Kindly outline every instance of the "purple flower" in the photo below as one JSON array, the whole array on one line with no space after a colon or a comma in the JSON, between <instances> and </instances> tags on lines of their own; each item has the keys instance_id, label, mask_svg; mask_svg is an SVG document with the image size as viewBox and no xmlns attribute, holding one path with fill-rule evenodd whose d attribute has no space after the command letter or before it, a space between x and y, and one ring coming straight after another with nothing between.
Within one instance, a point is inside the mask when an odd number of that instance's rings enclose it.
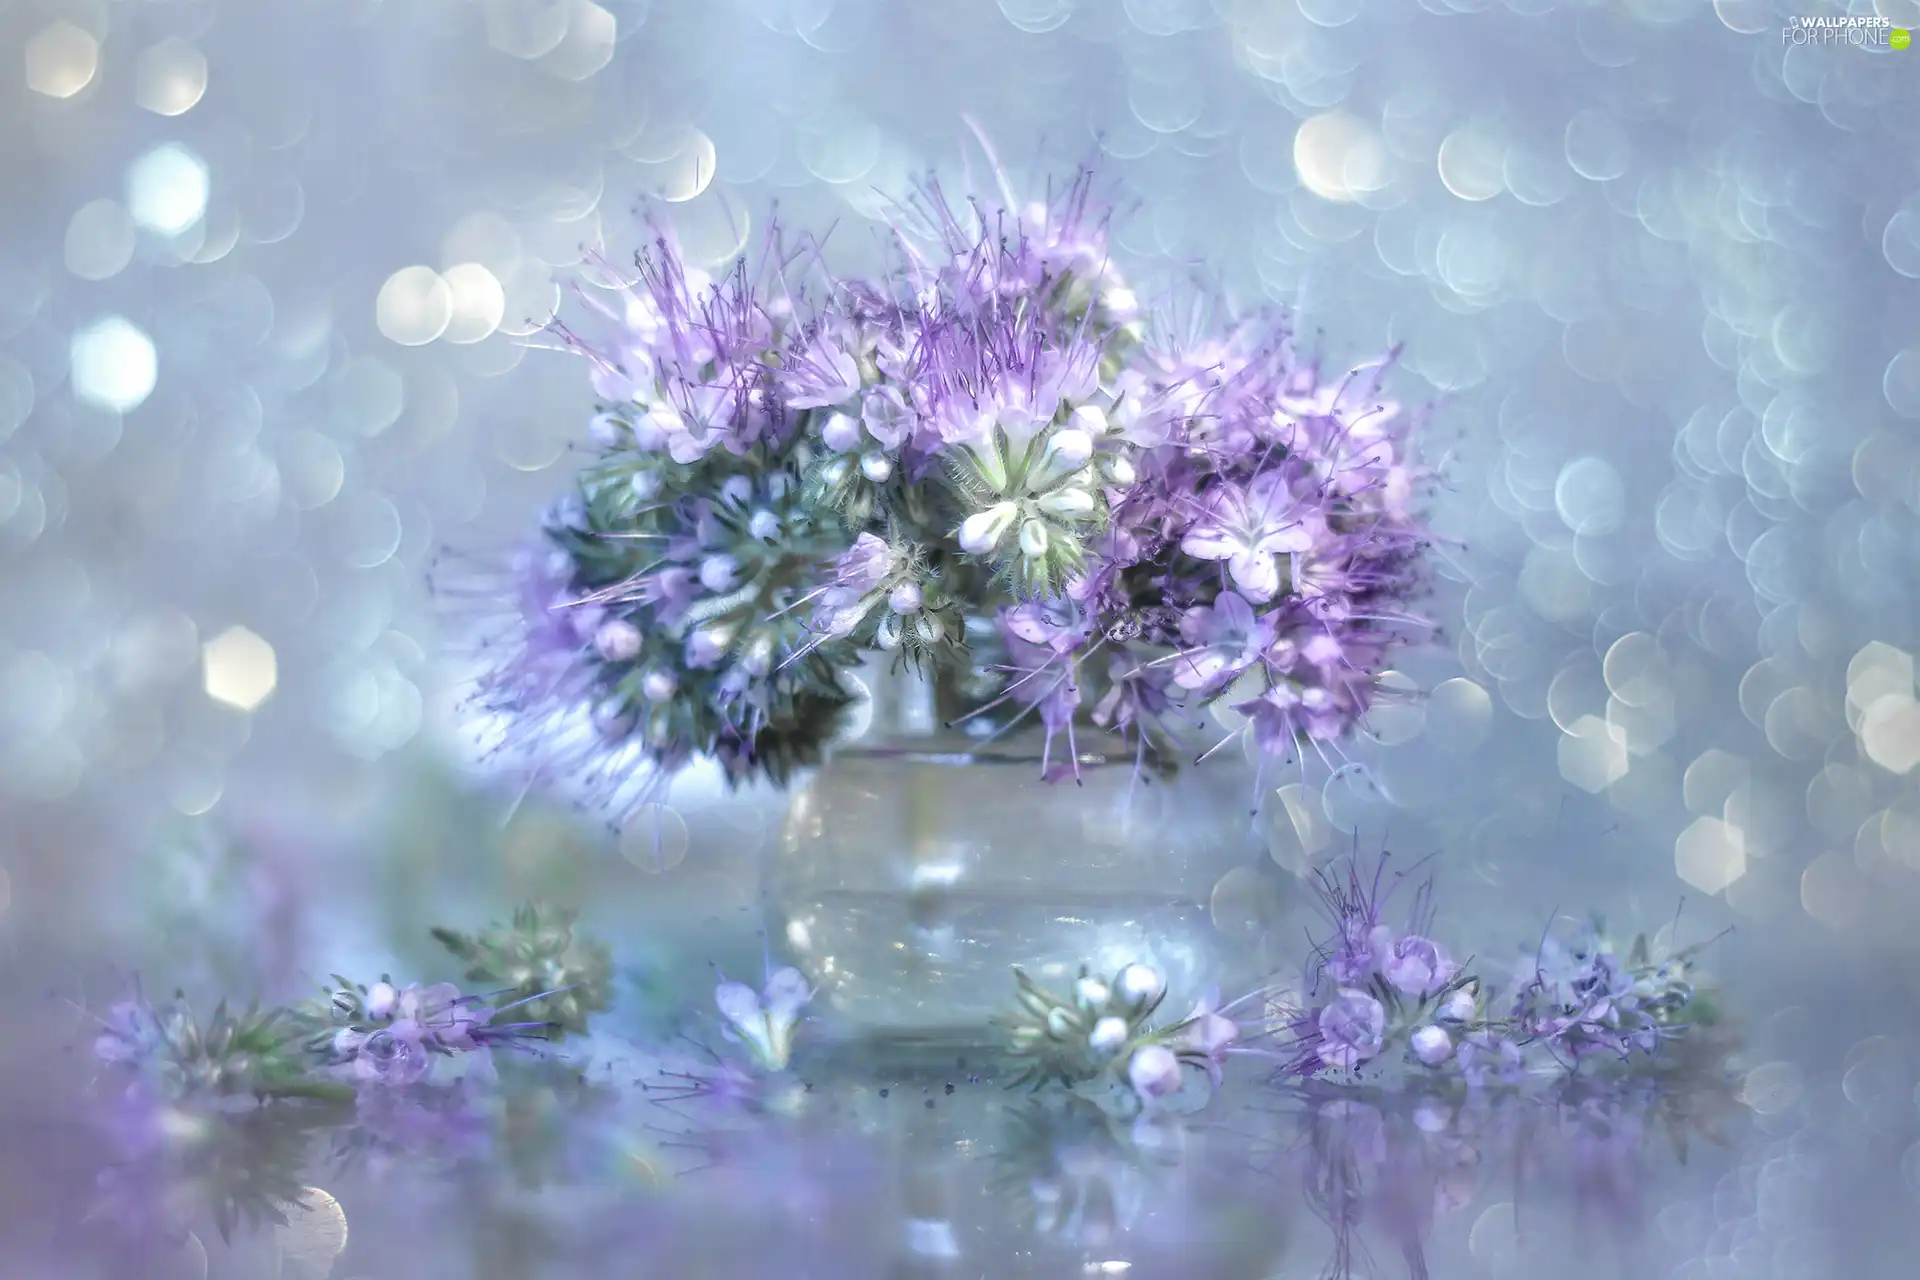
<instances>
[{"instance_id":1,"label":"purple flower","mask_svg":"<svg viewBox=\"0 0 1920 1280\"><path fill-rule=\"evenodd\" d=\"M1370 882L1361 880L1357 865L1350 865L1343 879L1337 879L1327 871L1316 872L1315 887L1323 911L1334 930L1333 938L1317 946L1315 957L1319 970L1339 986L1363 986L1390 959L1394 936L1381 920L1385 902L1400 878L1384 884L1386 860L1381 859Z\"/></svg>"},{"instance_id":2,"label":"purple flower","mask_svg":"<svg viewBox=\"0 0 1920 1280\"><path fill-rule=\"evenodd\" d=\"M745 1046L763 1070L780 1071L786 1069L791 1055L793 1031L814 992L797 969L783 968L770 974L761 993L744 984L723 980L716 989L715 1004L728 1023L727 1037Z\"/></svg>"},{"instance_id":3,"label":"purple flower","mask_svg":"<svg viewBox=\"0 0 1920 1280\"><path fill-rule=\"evenodd\" d=\"M1470 1087L1478 1089L1489 1083L1516 1083L1522 1075L1523 1059L1520 1050L1511 1040L1491 1032L1482 1031L1465 1037L1458 1046L1457 1061L1463 1078Z\"/></svg>"},{"instance_id":4,"label":"purple flower","mask_svg":"<svg viewBox=\"0 0 1920 1280\"><path fill-rule=\"evenodd\" d=\"M782 381L786 404L793 409L829 408L845 404L858 395L861 385L859 367L852 354L830 341L822 341L811 350L796 358L791 366L782 370Z\"/></svg>"},{"instance_id":5,"label":"purple flower","mask_svg":"<svg viewBox=\"0 0 1920 1280\"><path fill-rule=\"evenodd\" d=\"M897 449L907 438L913 426L914 416L900 391L892 387L878 387L867 392L862 401L861 422L868 434L882 447L889 450Z\"/></svg>"},{"instance_id":6,"label":"purple flower","mask_svg":"<svg viewBox=\"0 0 1920 1280\"><path fill-rule=\"evenodd\" d=\"M1184 689L1205 691L1230 682L1253 664L1273 641L1275 623L1272 615L1257 616L1246 598L1233 591L1223 591L1211 606L1199 605L1185 611L1180 622L1181 638L1191 647L1174 666L1174 681Z\"/></svg>"},{"instance_id":7,"label":"purple flower","mask_svg":"<svg viewBox=\"0 0 1920 1280\"><path fill-rule=\"evenodd\" d=\"M1091 636L1095 621L1082 602L1069 594L1049 599L1026 601L1003 611L1000 621L1007 632L1021 641L1048 649L1057 654L1072 653L1085 645Z\"/></svg>"},{"instance_id":8,"label":"purple flower","mask_svg":"<svg viewBox=\"0 0 1920 1280\"><path fill-rule=\"evenodd\" d=\"M1386 1015L1380 1002L1362 991L1350 988L1340 988L1330 1002L1319 1011L1315 1022L1319 1037L1318 1056L1325 1066L1337 1069L1352 1069L1377 1055L1384 1046Z\"/></svg>"},{"instance_id":9,"label":"purple flower","mask_svg":"<svg viewBox=\"0 0 1920 1280\"><path fill-rule=\"evenodd\" d=\"M1275 556L1310 551L1323 525L1317 512L1294 501L1285 472L1277 468L1260 473L1246 486L1230 482L1220 485L1203 500L1202 514L1181 538L1180 550L1201 560L1226 561L1232 578L1250 600L1269 601L1280 588L1280 576Z\"/></svg>"},{"instance_id":10,"label":"purple flower","mask_svg":"<svg viewBox=\"0 0 1920 1280\"><path fill-rule=\"evenodd\" d=\"M403 1018L391 1026L372 1032L352 1047L353 1074L359 1082L397 1088L413 1084L425 1078L432 1068L433 1054L418 1023Z\"/></svg>"},{"instance_id":11,"label":"purple flower","mask_svg":"<svg viewBox=\"0 0 1920 1280\"><path fill-rule=\"evenodd\" d=\"M1240 1024L1220 1011L1217 991L1199 1001L1188 1015L1180 1036L1181 1047L1190 1055L1200 1058L1210 1080L1216 1088L1221 1084L1223 1067L1227 1058L1239 1045L1242 1034Z\"/></svg>"},{"instance_id":12,"label":"purple flower","mask_svg":"<svg viewBox=\"0 0 1920 1280\"><path fill-rule=\"evenodd\" d=\"M1380 966L1381 975L1401 994L1416 998L1423 998L1443 988L1459 970L1438 942L1413 934L1394 941Z\"/></svg>"},{"instance_id":13,"label":"purple flower","mask_svg":"<svg viewBox=\"0 0 1920 1280\"><path fill-rule=\"evenodd\" d=\"M165 1036L153 1009L142 1000L128 1000L114 1004L101 1019L102 1027L94 1042L94 1053L97 1060L105 1065L144 1066L165 1043Z\"/></svg>"}]
</instances>

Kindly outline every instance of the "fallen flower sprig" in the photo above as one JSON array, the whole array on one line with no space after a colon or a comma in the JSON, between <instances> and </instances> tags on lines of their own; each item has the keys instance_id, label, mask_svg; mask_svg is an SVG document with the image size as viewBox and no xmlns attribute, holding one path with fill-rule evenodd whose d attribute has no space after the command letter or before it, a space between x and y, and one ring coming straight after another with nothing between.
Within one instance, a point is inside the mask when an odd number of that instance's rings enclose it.
<instances>
[{"instance_id":1,"label":"fallen flower sprig","mask_svg":"<svg viewBox=\"0 0 1920 1280\"><path fill-rule=\"evenodd\" d=\"M1387 900L1404 875L1387 879L1384 859L1369 880L1352 867L1341 877L1322 872L1318 887L1333 933L1316 947L1306 975L1306 998L1282 998L1273 987L1263 987L1224 1007L1209 995L1181 1020L1155 1028L1153 1018L1165 996L1162 978L1145 965L1127 964L1108 982L1083 969L1068 996L1049 992L1016 966L1017 1011L1006 1020L1009 1051L1023 1069L1015 1085L1077 1087L1104 1077L1125 1084L1139 1104L1154 1107L1182 1090L1189 1070L1200 1070L1216 1088L1229 1056L1278 1058L1277 1077L1355 1080L1375 1068L1399 1067L1419 1074L1455 1077L1471 1088L1580 1074L1645 1072L1674 1041L1711 1029L1720 1020L1716 1005L1700 986L1693 965L1704 943L1657 957L1643 936L1622 956L1598 918L1579 928L1549 931L1504 988L1457 962L1431 934L1431 881L1419 887L1405 930L1397 931L1382 921Z\"/></svg>"},{"instance_id":2,"label":"fallen flower sprig","mask_svg":"<svg viewBox=\"0 0 1920 1280\"><path fill-rule=\"evenodd\" d=\"M1690 1029L1712 1025L1719 1012L1695 981L1694 963L1705 942L1657 958L1643 935L1622 956L1602 919L1550 929L1517 967L1507 987L1464 969L1431 934L1431 880L1418 890L1405 931L1396 931L1383 920L1387 900L1404 875L1387 878L1384 858L1368 882L1351 866L1343 879L1322 873L1319 890L1334 933L1318 946L1305 983L1310 996L1281 1015L1292 1052L1281 1072L1293 1076L1346 1073L1385 1064L1459 1075L1472 1086L1595 1070L1632 1070Z\"/></svg>"},{"instance_id":3,"label":"fallen flower sprig","mask_svg":"<svg viewBox=\"0 0 1920 1280\"><path fill-rule=\"evenodd\" d=\"M606 943L576 933L577 911L527 905L516 909L509 924L493 923L475 936L440 927L430 930L432 937L467 967L464 980L504 988L517 1002L527 1019L551 1025L554 1039L587 1033L590 1015L607 1010L611 999L612 957Z\"/></svg>"},{"instance_id":4,"label":"fallen flower sprig","mask_svg":"<svg viewBox=\"0 0 1920 1280\"><path fill-rule=\"evenodd\" d=\"M223 1000L204 1021L194 1014L183 992L155 1006L136 985L131 995L106 1011L93 1044L94 1057L101 1065L128 1078L130 1087L169 1100L251 1097L262 1102L293 1099L333 1101L352 1096L350 1088L318 1076L303 1042L301 1025L287 1010L253 1007L236 1012Z\"/></svg>"},{"instance_id":5,"label":"fallen flower sprig","mask_svg":"<svg viewBox=\"0 0 1920 1280\"><path fill-rule=\"evenodd\" d=\"M524 998L496 1006L489 1003L507 992L486 996L462 995L454 984L396 986L386 977L368 987L334 974L334 986L323 999L303 1005L297 1016L306 1031L305 1048L324 1067L342 1072L358 1084L402 1087L426 1079L436 1060L493 1048L525 1049L533 1041L549 1039L553 1024L536 1021L499 1021L500 1015L553 994Z\"/></svg>"},{"instance_id":6,"label":"fallen flower sprig","mask_svg":"<svg viewBox=\"0 0 1920 1280\"><path fill-rule=\"evenodd\" d=\"M1157 1029L1152 1023L1167 994L1163 976L1146 964L1123 965L1108 981L1083 967L1068 997L1044 989L1019 967L1014 968L1019 1012L1007 1019L1012 1053L1024 1069L1011 1087L1041 1087L1051 1082L1073 1087L1107 1075L1124 1082L1142 1104L1159 1103L1183 1089L1188 1069L1199 1069L1217 1087L1228 1055L1257 1051L1244 1044L1248 1031L1229 1014L1261 992L1221 1009L1215 997L1204 998L1186 1017Z\"/></svg>"}]
</instances>

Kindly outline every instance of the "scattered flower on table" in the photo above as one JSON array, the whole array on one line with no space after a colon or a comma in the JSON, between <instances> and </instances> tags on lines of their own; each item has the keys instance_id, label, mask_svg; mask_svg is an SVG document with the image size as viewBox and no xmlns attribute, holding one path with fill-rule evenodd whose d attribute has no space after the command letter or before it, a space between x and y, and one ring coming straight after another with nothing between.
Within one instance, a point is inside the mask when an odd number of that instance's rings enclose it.
<instances>
[{"instance_id":1,"label":"scattered flower on table","mask_svg":"<svg viewBox=\"0 0 1920 1280\"><path fill-rule=\"evenodd\" d=\"M788 967L770 972L760 992L743 983L722 980L715 992L715 1003L727 1024L724 1033L729 1040L744 1047L760 1070L778 1073L787 1069L792 1053L794 1032L815 992L798 970Z\"/></svg>"},{"instance_id":2,"label":"scattered flower on table","mask_svg":"<svg viewBox=\"0 0 1920 1280\"><path fill-rule=\"evenodd\" d=\"M430 933L448 952L467 966L464 980L503 989L516 1002L524 1019L550 1024L555 1040L588 1032L590 1015L606 1011L611 1001L612 957L607 944L576 932L577 912L530 905L516 909L509 924L494 923L474 936L438 927Z\"/></svg>"},{"instance_id":3,"label":"scattered flower on table","mask_svg":"<svg viewBox=\"0 0 1920 1280\"><path fill-rule=\"evenodd\" d=\"M426 1080L437 1061L499 1048L522 1050L550 1038L551 1024L538 1021L501 1021L501 1015L551 994L494 1005L499 996L463 995L454 983L398 987L385 977L369 986L357 985L335 974L334 985L323 1001L310 1002L300 1013L307 1033L306 1048L316 1059L359 1086L402 1088Z\"/></svg>"},{"instance_id":4,"label":"scattered flower on table","mask_svg":"<svg viewBox=\"0 0 1920 1280\"><path fill-rule=\"evenodd\" d=\"M1342 874L1320 872L1318 890L1331 932L1315 949L1304 997L1282 1015L1291 1052L1282 1071L1289 1076L1348 1075L1378 1067L1456 1074L1474 1088L1517 1083L1532 1075L1639 1069L1692 1029L1710 1024L1717 1015L1711 1001L1696 990L1693 965L1703 943L1656 960L1643 936L1622 956L1599 919L1570 927L1558 921L1525 957L1506 986L1464 969L1432 934L1431 879L1417 886L1402 928L1387 922L1388 901L1410 873L1389 874L1384 856L1367 878L1353 862Z\"/></svg>"}]
</instances>

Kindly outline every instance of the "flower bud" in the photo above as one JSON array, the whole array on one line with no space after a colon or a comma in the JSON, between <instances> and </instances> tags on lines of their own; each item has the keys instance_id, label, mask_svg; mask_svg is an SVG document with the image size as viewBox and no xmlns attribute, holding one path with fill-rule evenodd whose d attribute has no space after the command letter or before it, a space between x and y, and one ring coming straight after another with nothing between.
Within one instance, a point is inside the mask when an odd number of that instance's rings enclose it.
<instances>
[{"instance_id":1,"label":"flower bud","mask_svg":"<svg viewBox=\"0 0 1920 1280\"><path fill-rule=\"evenodd\" d=\"M1163 1045L1154 1044L1145 1046L1135 1051L1128 1062L1128 1080L1135 1092L1144 1100L1154 1100L1166 1097L1178 1091L1181 1085L1181 1070L1179 1060L1172 1050Z\"/></svg>"},{"instance_id":2,"label":"flower bud","mask_svg":"<svg viewBox=\"0 0 1920 1280\"><path fill-rule=\"evenodd\" d=\"M755 677L765 676L771 669L774 652L773 639L762 632L752 636L744 647L740 660L742 668Z\"/></svg>"},{"instance_id":3,"label":"flower bud","mask_svg":"<svg viewBox=\"0 0 1920 1280\"><path fill-rule=\"evenodd\" d=\"M1030 560L1037 560L1045 555L1050 544L1050 535L1044 522L1037 519L1028 519L1021 527L1019 535L1019 546L1023 555Z\"/></svg>"},{"instance_id":4,"label":"flower bud","mask_svg":"<svg viewBox=\"0 0 1920 1280\"><path fill-rule=\"evenodd\" d=\"M396 988L389 982L381 981L375 983L369 988L366 1001L366 1009L369 1017L378 1020L384 1020L392 1016L398 1004L399 994Z\"/></svg>"},{"instance_id":5,"label":"flower bud","mask_svg":"<svg viewBox=\"0 0 1920 1280\"><path fill-rule=\"evenodd\" d=\"M1076 1028L1076 1022L1068 1010L1056 1007L1049 1012L1046 1019L1046 1028L1048 1036L1057 1041L1063 1041L1069 1038Z\"/></svg>"},{"instance_id":6,"label":"flower bud","mask_svg":"<svg viewBox=\"0 0 1920 1280\"><path fill-rule=\"evenodd\" d=\"M699 567L699 577L701 584L706 590L716 593L723 593L732 589L736 582L738 570L738 561L730 555L716 554L704 558Z\"/></svg>"},{"instance_id":7,"label":"flower bud","mask_svg":"<svg viewBox=\"0 0 1920 1280\"><path fill-rule=\"evenodd\" d=\"M1454 1048L1452 1039L1445 1030L1437 1026L1429 1025L1416 1030L1410 1038L1410 1046L1415 1056L1424 1064L1431 1067L1440 1065L1452 1056Z\"/></svg>"},{"instance_id":8,"label":"flower bud","mask_svg":"<svg viewBox=\"0 0 1920 1280\"><path fill-rule=\"evenodd\" d=\"M663 486L661 478L657 472L649 470L635 472L630 478L629 487L634 497L642 503L650 502L659 495Z\"/></svg>"},{"instance_id":9,"label":"flower bud","mask_svg":"<svg viewBox=\"0 0 1920 1280\"><path fill-rule=\"evenodd\" d=\"M1130 459L1119 455L1109 455L1101 458L1100 469L1107 482L1117 487L1129 487L1137 481L1137 471Z\"/></svg>"},{"instance_id":10,"label":"flower bud","mask_svg":"<svg viewBox=\"0 0 1920 1280\"><path fill-rule=\"evenodd\" d=\"M731 649L736 632L735 626L722 623L697 628L688 639L686 649L689 663L697 668L713 666Z\"/></svg>"},{"instance_id":11,"label":"flower bud","mask_svg":"<svg viewBox=\"0 0 1920 1280\"><path fill-rule=\"evenodd\" d=\"M1067 487L1050 492L1041 498L1038 504L1041 510L1047 514L1063 520L1076 520L1085 518L1093 512L1095 505L1093 496L1083 488Z\"/></svg>"},{"instance_id":12,"label":"flower bud","mask_svg":"<svg viewBox=\"0 0 1920 1280\"><path fill-rule=\"evenodd\" d=\"M877 484L885 483L893 473L893 462L884 455L877 453L870 453L863 456L860 463L862 473L871 482Z\"/></svg>"},{"instance_id":13,"label":"flower bud","mask_svg":"<svg viewBox=\"0 0 1920 1280\"><path fill-rule=\"evenodd\" d=\"M781 530L781 523L778 516L770 510L762 508L756 511L749 522L748 530L751 536L764 543L770 544L778 541Z\"/></svg>"},{"instance_id":14,"label":"flower bud","mask_svg":"<svg viewBox=\"0 0 1920 1280\"><path fill-rule=\"evenodd\" d=\"M844 481L852 467L852 460L841 457L832 459L824 464L819 473L822 480L829 486L837 486Z\"/></svg>"},{"instance_id":15,"label":"flower bud","mask_svg":"<svg viewBox=\"0 0 1920 1280\"><path fill-rule=\"evenodd\" d=\"M631 733L634 725L634 718L627 710L624 702L617 698L608 698L596 704L593 708L591 716L595 729L604 740L611 742L622 740Z\"/></svg>"},{"instance_id":16,"label":"flower bud","mask_svg":"<svg viewBox=\"0 0 1920 1280\"><path fill-rule=\"evenodd\" d=\"M1437 1014L1440 1019L1455 1022L1466 1022L1472 1019L1476 1011L1476 992L1473 985L1469 983L1452 992L1441 1004Z\"/></svg>"},{"instance_id":17,"label":"flower bud","mask_svg":"<svg viewBox=\"0 0 1920 1280\"><path fill-rule=\"evenodd\" d=\"M640 687L643 697L652 702L664 702L672 698L677 691L677 681L671 673L663 670L654 670L646 673L642 678Z\"/></svg>"},{"instance_id":18,"label":"flower bud","mask_svg":"<svg viewBox=\"0 0 1920 1280\"><path fill-rule=\"evenodd\" d=\"M1111 993L1106 983L1096 978L1082 977L1075 983L1075 1000L1082 1008L1091 1011L1098 1011L1108 1003Z\"/></svg>"},{"instance_id":19,"label":"flower bud","mask_svg":"<svg viewBox=\"0 0 1920 1280\"><path fill-rule=\"evenodd\" d=\"M1111 1057L1123 1048L1129 1037L1129 1028L1125 1019L1115 1016L1109 1016L1098 1019L1090 1034L1088 1043L1093 1052L1103 1058Z\"/></svg>"},{"instance_id":20,"label":"flower bud","mask_svg":"<svg viewBox=\"0 0 1920 1280\"><path fill-rule=\"evenodd\" d=\"M1102 435L1109 430L1109 423L1105 412L1096 405L1084 404L1075 408L1069 417L1069 426L1094 437Z\"/></svg>"},{"instance_id":21,"label":"flower bud","mask_svg":"<svg viewBox=\"0 0 1920 1280\"><path fill-rule=\"evenodd\" d=\"M917 582L905 582L893 588L888 597L888 607L896 614L912 614L918 612L923 606L923 591Z\"/></svg>"},{"instance_id":22,"label":"flower bud","mask_svg":"<svg viewBox=\"0 0 1920 1280\"><path fill-rule=\"evenodd\" d=\"M1054 432L1047 442L1034 478L1036 483L1045 483L1075 473L1086 466L1093 454L1093 437L1086 431L1071 426Z\"/></svg>"},{"instance_id":23,"label":"flower bud","mask_svg":"<svg viewBox=\"0 0 1920 1280\"><path fill-rule=\"evenodd\" d=\"M602 659L611 663L629 662L639 654L643 639L638 628L632 623L623 619L612 619L603 623L595 633L593 644Z\"/></svg>"},{"instance_id":24,"label":"flower bud","mask_svg":"<svg viewBox=\"0 0 1920 1280\"><path fill-rule=\"evenodd\" d=\"M824 444L835 453L846 453L857 447L861 436L861 426L857 419L843 412L836 411L829 416L821 429L821 437Z\"/></svg>"},{"instance_id":25,"label":"flower bud","mask_svg":"<svg viewBox=\"0 0 1920 1280\"><path fill-rule=\"evenodd\" d=\"M1125 966L1115 978L1115 989L1123 1005L1129 1009L1139 1009L1158 999L1164 990L1164 983L1157 971L1144 964L1132 963Z\"/></svg>"},{"instance_id":26,"label":"flower bud","mask_svg":"<svg viewBox=\"0 0 1920 1280\"><path fill-rule=\"evenodd\" d=\"M979 474L990 490L997 492L1005 491L1008 479L1007 465L998 444L997 435L989 430L985 439L969 443L968 448Z\"/></svg>"},{"instance_id":27,"label":"flower bud","mask_svg":"<svg viewBox=\"0 0 1920 1280\"><path fill-rule=\"evenodd\" d=\"M883 651L892 651L898 648L902 639L902 625L899 615L891 613L883 616L878 626L875 637L875 644Z\"/></svg>"},{"instance_id":28,"label":"flower bud","mask_svg":"<svg viewBox=\"0 0 1920 1280\"><path fill-rule=\"evenodd\" d=\"M962 524L958 532L958 540L963 550L974 555L987 555L993 552L1018 516L1018 507L1012 503L1002 503L968 517Z\"/></svg>"},{"instance_id":29,"label":"flower bud","mask_svg":"<svg viewBox=\"0 0 1920 1280\"><path fill-rule=\"evenodd\" d=\"M1112 319L1124 323L1136 316L1139 309L1137 297L1130 288L1115 285L1103 289L1100 296L1101 305L1106 309Z\"/></svg>"},{"instance_id":30,"label":"flower bud","mask_svg":"<svg viewBox=\"0 0 1920 1280\"><path fill-rule=\"evenodd\" d=\"M721 486L720 491L722 499L731 505L738 506L746 504L753 497L753 481L749 477L739 475L728 478Z\"/></svg>"},{"instance_id":31,"label":"flower bud","mask_svg":"<svg viewBox=\"0 0 1920 1280\"><path fill-rule=\"evenodd\" d=\"M605 450L618 449L629 437L629 430L626 424L614 415L604 413L595 416L589 426L589 437L595 446Z\"/></svg>"},{"instance_id":32,"label":"flower bud","mask_svg":"<svg viewBox=\"0 0 1920 1280\"><path fill-rule=\"evenodd\" d=\"M921 643L928 645L938 644L944 637L946 627L939 613L924 611L912 616L912 623L916 636Z\"/></svg>"}]
</instances>

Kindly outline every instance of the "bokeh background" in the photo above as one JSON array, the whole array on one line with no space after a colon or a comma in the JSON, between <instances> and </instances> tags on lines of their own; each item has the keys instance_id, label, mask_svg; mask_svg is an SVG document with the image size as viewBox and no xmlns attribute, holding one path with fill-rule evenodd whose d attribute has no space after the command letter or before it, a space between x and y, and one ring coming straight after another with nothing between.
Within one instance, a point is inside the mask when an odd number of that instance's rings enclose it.
<instances>
[{"instance_id":1,"label":"bokeh background","mask_svg":"<svg viewBox=\"0 0 1920 1280\"><path fill-rule=\"evenodd\" d=\"M301 995L311 973L408 966L424 923L482 921L534 892L582 904L653 999L759 947L752 935L756 861L778 819L778 798L726 799L694 778L638 840L470 784L446 623L425 587L437 554L505 547L562 485L590 397L579 367L538 332L597 255L624 261L645 234L634 209L652 200L697 259L720 265L779 215L857 265L917 175L995 195L976 127L1025 195L1091 161L1120 202L1116 257L1152 285L1291 307L1336 362L1404 342L1400 397L1440 401L1422 446L1438 468L1442 641L1401 664L1414 701L1378 718L1357 774L1289 781L1212 900L1222 930L1297 939L1297 875L1352 844L1440 852L1441 910L1456 935L1509 946L1557 911L1605 910L1621 925L1704 939L1746 1028L1740 1136L1726 1151L1662 1171L1634 1263L1519 1224L1514 1185L1489 1187L1439 1227L1433 1275L1909 1276L1920 1195L1920 713L1914 660L1920 625L1920 50L1786 39L1796 17L1847 14L1920 29L1915 0L1506 0L0 0L0 1059L0 1251L22 1276L84 1275L67 1187L85 1161L44 1125L86 1082L64 1050L125 970L244 997ZM564 1275L656 1263L676 1275L902 1275L868 1180L821 1149L758 1183L719 1184L625 1232L575 1223ZM376 1196L357 1224L357 1274L544 1274L485 1268ZM816 1249L783 1238L764 1188L814 1180ZM1081 1274L999 1240L951 1275ZM1324 1254L1249 1247L1245 1276L1317 1276ZM258 1258L214 1250L213 1275L272 1274ZM1179 1275L1213 1266L1156 1239Z\"/></svg>"}]
</instances>

